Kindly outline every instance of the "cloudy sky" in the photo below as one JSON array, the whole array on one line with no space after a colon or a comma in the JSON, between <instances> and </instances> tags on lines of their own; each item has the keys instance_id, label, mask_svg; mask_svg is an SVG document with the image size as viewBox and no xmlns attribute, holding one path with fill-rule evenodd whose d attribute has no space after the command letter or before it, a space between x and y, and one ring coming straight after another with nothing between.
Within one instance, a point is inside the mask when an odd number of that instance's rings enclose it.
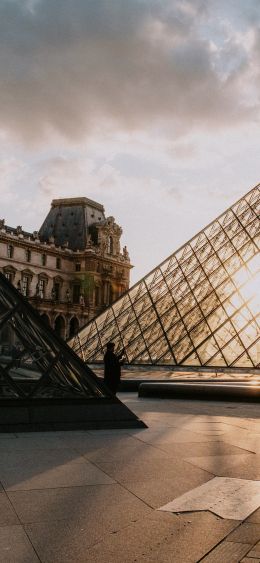
<instances>
[{"instance_id":1,"label":"cloudy sky","mask_svg":"<svg viewBox=\"0 0 260 563\"><path fill-rule=\"evenodd\" d=\"M13 227L21 223L26 230L37 230L49 209L51 198L85 196L104 204L107 215L113 215L124 230L123 244L127 244L133 264L132 282L136 281L260 181L259 160L260 153L259 130L260 102L260 0L0 0L0 174L1 216Z\"/></svg>"}]
</instances>

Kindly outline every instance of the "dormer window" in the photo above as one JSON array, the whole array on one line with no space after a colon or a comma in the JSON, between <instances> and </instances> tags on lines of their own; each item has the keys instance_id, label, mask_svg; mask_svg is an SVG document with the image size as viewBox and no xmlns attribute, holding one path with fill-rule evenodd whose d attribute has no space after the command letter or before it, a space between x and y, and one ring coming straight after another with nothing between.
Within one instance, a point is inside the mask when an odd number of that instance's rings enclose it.
<instances>
[{"instance_id":1,"label":"dormer window","mask_svg":"<svg viewBox=\"0 0 260 563\"><path fill-rule=\"evenodd\" d=\"M113 240L112 236L109 236L108 239L108 254L113 254Z\"/></svg>"}]
</instances>

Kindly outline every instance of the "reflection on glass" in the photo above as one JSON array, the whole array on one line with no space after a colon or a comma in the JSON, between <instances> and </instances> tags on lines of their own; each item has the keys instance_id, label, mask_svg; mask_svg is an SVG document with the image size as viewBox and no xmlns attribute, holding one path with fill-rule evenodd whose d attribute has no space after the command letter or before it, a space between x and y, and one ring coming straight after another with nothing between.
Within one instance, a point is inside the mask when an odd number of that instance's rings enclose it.
<instances>
[{"instance_id":1,"label":"reflection on glass","mask_svg":"<svg viewBox=\"0 0 260 563\"><path fill-rule=\"evenodd\" d=\"M149 363L161 365L166 364L239 367L244 368L259 366L260 358L259 310L260 278L260 223L259 219L260 199L260 190L258 185L190 241L158 266L101 315L92 321L80 331L79 335L85 360L101 361L107 341L113 339L120 350L124 346L129 363L136 364ZM78 353L79 347L79 338L75 337L69 343Z\"/></svg>"}]
</instances>

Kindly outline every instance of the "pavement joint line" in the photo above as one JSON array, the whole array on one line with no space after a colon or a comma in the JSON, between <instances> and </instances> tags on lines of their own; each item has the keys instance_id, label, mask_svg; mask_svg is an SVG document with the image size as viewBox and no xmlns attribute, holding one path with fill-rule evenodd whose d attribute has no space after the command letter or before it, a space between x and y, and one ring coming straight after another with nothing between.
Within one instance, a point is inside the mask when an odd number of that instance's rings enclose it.
<instances>
[{"instance_id":1,"label":"pavement joint line","mask_svg":"<svg viewBox=\"0 0 260 563\"><path fill-rule=\"evenodd\" d=\"M5 492L10 493L20 493L24 492L28 493L32 491L45 491L63 489L61 490L74 488L91 487L97 487L95 486L102 487L110 487L114 485L120 483L113 482L115 483L94 483L79 485L64 486L60 485L59 487L46 487L42 488L22 489L14 489L8 490Z\"/></svg>"},{"instance_id":2,"label":"pavement joint line","mask_svg":"<svg viewBox=\"0 0 260 563\"><path fill-rule=\"evenodd\" d=\"M151 508L152 510L156 510L154 508L136 494L128 489L123 483L121 483L116 479L114 479L117 485L118 485L124 489L132 495L139 500L149 508ZM111 477L107 472L102 469L103 472L109 477ZM100 471L100 467L95 463L92 464L95 465Z\"/></svg>"},{"instance_id":3,"label":"pavement joint line","mask_svg":"<svg viewBox=\"0 0 260 563\"><path fill-rule=\"evenodd\" d=\"M25 525L21 520L13 503L6 490L4 489L6 496L12 507L17 517L20 524L17 524L17 526L22 527L23 530L36 556L40 563L42 563L42 561L38 554L36 549L31 540L25 528Z\"/></svg>"},{"instance_id":4,"label":"pavement joint line","mask_svg":"<svg viewBox=\"0 0 260 563\"><path fill-rule=\"evenodd\" d=\"M238 542L232 542L228 540L228 536L232 534L236 529L244 523L244 521L241 521L237 527L233 530L217 544L205 555L204 555L202 559L198 560L198 562L197 563L203 562L203 559L206 557L215 550L218 546L219 545L226 542L231 543L240 543ZM251 544L249 549L248 550L244 556L243 554L243 558L247 556L247 555L255 546L259 541L258 539L257 541ZM252 559L252 563L253 563L255 559L253 557Z\"/></svg>"},{"instance_id":5,"label":"pavement joint line","mask_svg":"<svg viewBox=\"0 0 260 563\"><path fill-rule=\"evenodd\" d=\"M204 562L202 561L220 545L226 541L227 541L228 536L232 534L234 531L238 529L245 520L241 521L239 521L237 525L235 525L232 531L230 531L218 542L205 554L204 554L202 558L199 559L196 563ZM250 547L247 553L253 548L251 547ZM223 520L225 520L226 519L219 517ZM231 542L234 543L239 543L237 542ZM204 512L208 512L207 510Z\"/></svg>"},{"instance_id":6,"label":"pavement joint line","mask_svg":"<svg viewBox=\"0 0 260 563\"><path fill-rule=\"evenodd\" d=\"M247 448L242 448L239 446L234 446L237 447L243 450L252 454L258 455L256 454L258 453L254 451ZM229 445L233 445L232 442L226 441L228 440L223 440L223 442L229 444Z\"/></svg>"}]
</instances>

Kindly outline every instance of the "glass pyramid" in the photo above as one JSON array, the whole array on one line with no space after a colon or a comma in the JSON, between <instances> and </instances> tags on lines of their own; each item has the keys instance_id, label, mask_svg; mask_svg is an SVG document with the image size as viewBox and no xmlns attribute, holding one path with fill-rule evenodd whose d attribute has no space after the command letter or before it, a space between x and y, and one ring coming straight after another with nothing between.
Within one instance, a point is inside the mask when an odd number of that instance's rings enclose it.
<instances>
[{"instance_id":1,"label":"glass pyramid","mask_svg":"<svg viewBox=\"0 0 260 563\"><path fill-rule=\"evenodd\" d=\"M0 272L0 431L50 430L85 428L120 428L145 427L144 423L111 393L92 371L74 352L41 318L38 313L17 290L8 281Z\"/></svg>"},{"instance_id":2,"label":"glass pyramid","mask_svg":"<svg viewBox=\"0 0 260 563\"><path fill-rule=\"evenodd\" d=\"M111 396L105 388L98 380L88 366L84 365L68 346L63 342L41 318L38 314L9 282L0 273L0 398L23 398L27 397L42 398L80 398L84 397L93 398Z\"/></svg>"},{"instance_id":3,"label":"glass pyramid","mask_svg":"<svg viewBox=\"0 0 260 563\"><path fill-rule=\"evenodd\" d=\"M260 326L259 304L260 282L260 222L259 218L260 202L260 184L250 191L246 195L143 278L111 306L85 326L69 343L77 354L87 362L102 362L106 342L114 340L117 350L124 348L129 364L148 364L163 365L253 368L260 366Z\"/></svg>"}]
</instances>

